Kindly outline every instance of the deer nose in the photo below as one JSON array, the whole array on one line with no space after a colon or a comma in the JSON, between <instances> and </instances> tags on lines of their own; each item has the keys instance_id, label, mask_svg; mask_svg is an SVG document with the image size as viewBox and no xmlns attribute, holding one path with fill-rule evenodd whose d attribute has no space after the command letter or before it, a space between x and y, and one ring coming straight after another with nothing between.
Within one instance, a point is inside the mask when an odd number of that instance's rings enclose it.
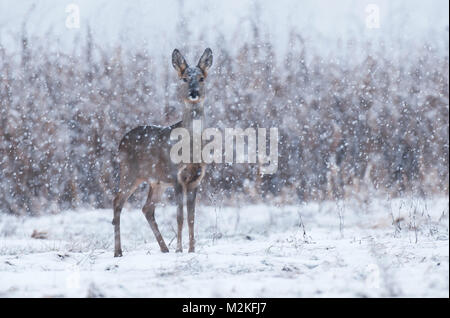
<instances>
[{"instance_id":1,"label":"deer nose","mask_svg":"<svg viewBox=\"0 0 450 318\"><path fill-rule=\"evenodd\" d=\"M194 91L190 91L189 98L192 100L197 100L199 96L199 92L196 90L192 90Z\"/></svg>"}]
</instances>

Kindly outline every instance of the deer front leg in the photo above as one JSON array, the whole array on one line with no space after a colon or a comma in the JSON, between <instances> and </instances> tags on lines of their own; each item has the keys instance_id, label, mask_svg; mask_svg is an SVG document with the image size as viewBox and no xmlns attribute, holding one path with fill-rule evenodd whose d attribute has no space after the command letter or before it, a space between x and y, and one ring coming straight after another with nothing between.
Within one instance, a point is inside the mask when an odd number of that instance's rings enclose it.
<instances>
[{"instance_id":1,"label":"deer front leg","mask_svg":"<svg viewBox=\"0 0 450 318\"><path fill-rule=\"evenodd\" d=\"M195 205L196 195L197 189L192 189L187 192L187 208L188 216L189 238L189 252L195 252L195 248L194 229Z\"/></svg>"},{"instance_id":2,"label":"deer front leg","mask_svg":"<svg viewBox=\"0 0 450 318\"><path fill-rule=\"evenodd\" d=\"M176 252L182 252L182 238L183 218L184 218L183 211L183 189L182 187L178 182L175 187L175 194L177 205L177 223L178 227L177 232L177 247Z\"/></svg>"}]
</instances>

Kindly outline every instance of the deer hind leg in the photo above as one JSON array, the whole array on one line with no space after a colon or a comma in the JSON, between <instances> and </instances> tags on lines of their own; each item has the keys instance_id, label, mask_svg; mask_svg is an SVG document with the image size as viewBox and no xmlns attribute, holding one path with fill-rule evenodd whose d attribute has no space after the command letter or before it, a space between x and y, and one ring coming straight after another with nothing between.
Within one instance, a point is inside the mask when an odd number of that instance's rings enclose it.
<instances>
[{"instance_id":1,"label":"deer hind leg","mask_svg":"<svg viewBox=\"0 0 450 318\"><path fill-rule=\"evenodd\" d=\"M177 232L177 247L176 252L182 252L182 231L184 218L183 211L183 187L178 182L175 186L175 195L177 206L177 227L178 225Z\"/></svg>"},{"instance_id":2,"label":"deer hind leg","mask_svg":"<svg viewBox=\"0 0 450 318\"><path fill-rule=\"evenodd\" d=\"M127 200L136 189L142 181L137 179L132 180L128 178L121 176L120 187L119 191L114 199L113 204L113 208L114 214L112 222L114 226L115 247L114 252L114 257L121 257L122 255L121 243L120 230L120 216L122 209L124 205Z\"/></svg>"},{"instance_id":3,"label":"deer hind leg","mask_svg":"<svg viewBox=\"0 0 450 318\"><path fill-rule=\"evenodd\" d=\"M154 184L150 184L148 196L145 204L142 210L154 234L162 252L165 253L169 252L169 251L159 230L155 218L155 205L157 202L159 193L159 186Z\"/></svg>"},{"instance_id":4,"label":"deer hind leg","mask_svg":"<svg viewBox=\"0 0 450 318\"><path fill-rule=\"evenodd\" d=\"M187 193L187 212L188 216L189 238L189 252L195 252L195 248L194 229L195 205L195 203L197 190L195 187L194 189L188 190Z\"/></svg>"},{"instance_id":5,"label":"deer hind leg","mask_svg":"<svg viewBox=\"0 0 450 318\"><path fill-rule=\"evenodd\" d=\"M113 203L113 207L114 215L112 223L114 226L114 236L115 242L114 253L114 257L121 257L122 255L121 243L120 232L120 214L122 209L125 202L123 194L120 193L116 195L116 196Z\"/></svg>"}]
</instances>

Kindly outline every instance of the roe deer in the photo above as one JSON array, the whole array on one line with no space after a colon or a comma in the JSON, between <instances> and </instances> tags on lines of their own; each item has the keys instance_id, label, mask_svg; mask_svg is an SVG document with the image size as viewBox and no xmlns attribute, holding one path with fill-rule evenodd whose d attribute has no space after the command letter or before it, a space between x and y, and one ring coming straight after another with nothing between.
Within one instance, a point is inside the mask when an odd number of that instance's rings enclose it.
<instances>
[{"instance_id":1,"label":"roe deer","mask_svg":"<svg viewBox=\"0 0 450 318\"><path fill-rule=\"evenodd\" d=\"M171 142L170 137L171 131L176 128L187 128L190 132L194 120L204 120L205 79L208 71L212 64L213 58L211 49L206 48L196 67L189 67L181 53L176 48L172 54L172 64L178 74L180 81L178 92L179 97L184 101L184 107L182 120L169 127L147 126L140 126L128 132L121 140L118 154L120 173L120 182L118 191L113 203L114 215L113 220L115 239L115 246L114 257L122 256L120 233L120 214L125 202L141 183L148 182L149 186L149 193L145 204L142 210L156 238L162 252L169 252L155 220L155 206L162 192L161 187L169 185L174 187L177 206L177 252L182 252L183 200L184 193L186 193L187 212L189 231L189 252L195 252L194 229L194 223L195 203L197 188L205 173L205 166L201 163L176 164L171 161L170 154Z\"/></svg>"}]
</instances>

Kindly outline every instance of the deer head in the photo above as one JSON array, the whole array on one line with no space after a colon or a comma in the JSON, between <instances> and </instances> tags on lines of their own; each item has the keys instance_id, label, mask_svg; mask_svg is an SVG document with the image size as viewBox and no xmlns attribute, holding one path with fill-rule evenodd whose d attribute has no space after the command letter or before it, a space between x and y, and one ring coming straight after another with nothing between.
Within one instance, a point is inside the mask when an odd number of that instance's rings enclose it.
<instances>
[{"instance_id":1,"label":"deer head","mask_svg":"<svg viewBox=\"0 0 450 318\"><path fill-rule=\"evenodd\" d=\"M203 104L205 97L205 80L206 80L208 71L212 64L213 58L211 48L206 48L198 63L195 67L190 67L178 49L175 49L172 54L172 64L178 74L180 81L178 92L179 97L184 101L186 105L199 104Z\"/></svg>"}]
</instances>

